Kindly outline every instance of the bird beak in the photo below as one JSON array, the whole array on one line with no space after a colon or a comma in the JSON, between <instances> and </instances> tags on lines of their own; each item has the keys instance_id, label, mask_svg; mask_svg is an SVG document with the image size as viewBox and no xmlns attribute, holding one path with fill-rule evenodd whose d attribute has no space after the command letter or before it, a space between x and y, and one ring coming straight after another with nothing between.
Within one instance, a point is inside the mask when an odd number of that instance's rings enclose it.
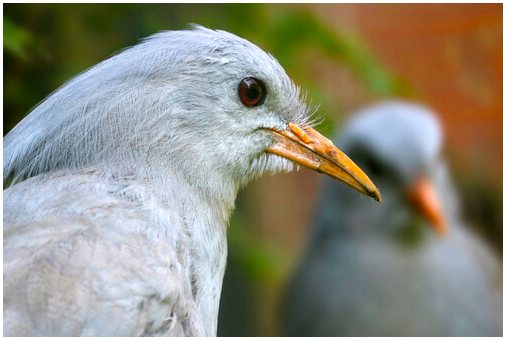
<instances>
[{"instance_id":1,"label":"bird beak","mask_svg":"<svg viewBox=\"0 0 506 340\"><path fill-rule=\"evenodd\" d=\"M275 143L266 149L266 151L280 156L286 158L306 167L328 175L345 183L355 189L381 202L381 196L378 190L365 173L349 158L328 139L310 127L306 126L303 129L294 123L289 123L288 128L283 130L269 129L272 132L275 139Z\"/></svg>"},{"instance_id":2,"label":"bird beak","mask_svg":"<svg viewBox=\"0 0 506 340\"><path fill-rule=\"evenodd\" d=\"M431 224L438 234L443 235L447 233L447 228L445 219L442 213L441 206L433 186L426 176L421 176L408 192L408 197L413 205Z\"/></svg>"}]
</instances>

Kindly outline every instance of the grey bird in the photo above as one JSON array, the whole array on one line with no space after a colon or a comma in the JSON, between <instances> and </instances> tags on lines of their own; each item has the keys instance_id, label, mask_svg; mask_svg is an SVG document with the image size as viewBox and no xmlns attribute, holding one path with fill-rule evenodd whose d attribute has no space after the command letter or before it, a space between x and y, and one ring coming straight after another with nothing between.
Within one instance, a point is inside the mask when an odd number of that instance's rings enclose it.
<instances>
[{"instance_id":1,"label":"grey bird","mask_svg":"<svg viewBox=\"0 0 506 340\"><path fill-rule=\"evenodd\" d=\"M325 181L320 196L321 203L317 211L304 254L284 293L282 309L282 331L285 336L502 336L502 267L498 259L486 245L464 225L460 216L457 195L441 153L442 135L439 122L432 111L421 105L399 101L387 101L366 108L354 116L343 128L338 140L342 150L355 160L371 177L382 191L383 204L376 206L349 193L329 181Z\"/></svg>"},{"instance_id":2,"label":"grey bird","mask_svg":"<svg viewBox=\"0 0 506 340\"><path fill-rule=\"evenodd\" d=\"M4 335L13 336L87 336L180 335L211 336L216 334L218 306L226 260L226 229L238 189L265 172L290 171L297 163L339 179L361 192L380 200L379 192L363 172L328 140L311 128L310 112L298 90L274 58L249 42L232 34L196 26L193 30L160 32L100 63L69 81L33 109L4 139L4 186L11 186L4 191Z\"/></svg>"}]
</instances>

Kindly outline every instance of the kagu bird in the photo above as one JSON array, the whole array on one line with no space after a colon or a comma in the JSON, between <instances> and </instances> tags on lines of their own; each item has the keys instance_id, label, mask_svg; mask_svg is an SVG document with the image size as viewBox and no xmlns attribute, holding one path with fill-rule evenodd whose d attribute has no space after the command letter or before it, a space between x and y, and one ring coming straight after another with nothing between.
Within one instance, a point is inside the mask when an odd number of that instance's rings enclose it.
<instances>
[{"instance_id":1,"label":"kagu bird","mask_svg":"<svg viewBox=\"0 0 506 340\"><path fill-rule=\"evenodd\" d=\"M344 127L338 139L340 147L368 173L381 190L384 204L376 206L349 194L330 182L325 181L307 249L284 295L283 318L283 334L287 336L502 336L502 272L500 263L494 254L462 223L458 208L457 197L441 153L442 135L438 121L433 113L425 107L407 102L390 101L373 105L356 114Z\"/></svg>"},{"instance_id":2,"label":"kagu bird","mask_svg":"<svg viewBox=\"0 0 506 340\"><path fill-rule=\"evenodd\" d=\"M4 138L4 185L12 185L4 191L4 335L118 335L215 335L220 294L226 259L226 228L238 189L265 172L291 171L294 162L330 175L379 200L379 192L363 172L328 140L310 127L308 111L297 89L274 58L247 41L229 33L196 27L192 30L162 32L96 65L67 83L43 101Z\"/></svg>"}]
</instances>

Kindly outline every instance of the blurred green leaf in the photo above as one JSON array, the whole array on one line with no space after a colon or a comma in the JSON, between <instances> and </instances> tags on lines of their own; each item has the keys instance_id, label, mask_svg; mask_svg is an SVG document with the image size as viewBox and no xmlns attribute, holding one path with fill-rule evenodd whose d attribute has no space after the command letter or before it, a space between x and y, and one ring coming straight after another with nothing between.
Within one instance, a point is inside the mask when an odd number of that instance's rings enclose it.
<instances>
[{"instance_id":1,"label":"blurred green leaf","mask_svg":"<svg viewBox=\"0 0 506 340\"><path fill-rule=\"evenodd\" d=\"M28 52L27 47L31 44L32 40L32 35L27 31L13 23L12 21L7 18L4 18L3 25L3 44L4 50L11 53L17 57L27 60L28 56Z\"/></svg>"},{"instance_id":2,"label":"blurred green leaf","mask_svg":"<svg viewBox=\"0 0 506 340\"><path fill-rule=\"evenodd\" d=\"M227 237L229 245L229 255L240 265L241 269L252 282L263 283L273 280L277 280L286 262L286 253L276 245L269 243L269 240L260 240L258 234L255 230L254 226L248 224L247 221L240 212L235 212L230 222L231 226L227 233Z\"/></svg>"},{"instance_id":3,"label":"blurred green leaf","mask_svg":"<svg viewBox=\"0 0 506 340\"><path fill-rule=\"evenodd\" d=\"M274 13L268 31L269 39L272 43L271 49L284 66L291 67L296 63L294 56L298 55L299 50L310 45L315 46L335 61L339 61L353 70L369 89L379 94L384 95L398 94L403 92L405 85L400 80L385 69L361 41L358 37L354 37L350 34L333 30L314 15L300 10L278 11Z\"/></svg>"}]
</instances>

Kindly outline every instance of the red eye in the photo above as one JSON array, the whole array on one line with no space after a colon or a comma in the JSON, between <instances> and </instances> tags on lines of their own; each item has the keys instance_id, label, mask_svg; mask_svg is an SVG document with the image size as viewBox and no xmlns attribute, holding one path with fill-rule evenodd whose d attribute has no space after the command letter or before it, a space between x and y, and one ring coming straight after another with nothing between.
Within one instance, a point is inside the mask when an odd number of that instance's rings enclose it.
<instances>
[{"instance_id":1,"label":"red eye","mask_svg":"<svg viewBox=\"0 0 506 340\"><path fill-rule=\"evenodd\" d=\"M259 80L255 78L250 77L244 79L239 83L238 90L239 97L241 101L245 106L249 107L253 107L262 104L266 96L266 92L264 84Z\"/></svg>"}]
</instances>

